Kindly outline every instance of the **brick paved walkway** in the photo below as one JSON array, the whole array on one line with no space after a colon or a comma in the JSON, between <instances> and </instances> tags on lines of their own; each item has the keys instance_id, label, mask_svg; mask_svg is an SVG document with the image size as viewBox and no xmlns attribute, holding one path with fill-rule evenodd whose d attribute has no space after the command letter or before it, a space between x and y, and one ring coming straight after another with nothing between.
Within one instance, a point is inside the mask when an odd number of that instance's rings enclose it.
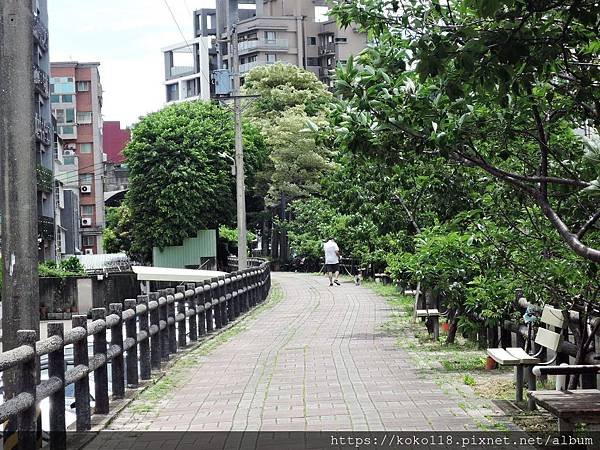
<instances>
[{"instance_id":1,"label":"brick paved walkway","mask_svg":"<svg viewBox=\"0 0 600 450\"><path fill-rule=\"evenodd\" d=\"M361 430L476 430L473 419L457 405L457 400L447 397L435 383L413 368L408 354L397 346L393 337L386 336L380 327L388 319L389 311L386 301L368 289L347 283L329 288L325 278L301 274L274 273L274 281L282 287L284 299L272 308L261 312L244 330L205 355L198 355L195 365L185 364L185 383L159 401L151 411L144 411L138 399L111 424L113 430L199 431L206 430Z\"/></svg>"}]
</instances>

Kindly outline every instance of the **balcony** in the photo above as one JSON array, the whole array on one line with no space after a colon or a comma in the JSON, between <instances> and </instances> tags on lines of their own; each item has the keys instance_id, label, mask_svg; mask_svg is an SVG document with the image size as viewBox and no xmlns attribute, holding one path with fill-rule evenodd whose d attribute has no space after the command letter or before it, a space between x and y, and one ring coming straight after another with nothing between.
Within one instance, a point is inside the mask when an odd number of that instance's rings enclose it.
<instances>
[{"instance_id":1,"label":"balcony","mask_svg":"<svg viewBox=\"0 0 600 450\"><path fill-rule=\"evenodd\" d=\"M38 164L36 171L37 183L37 190L41 192L51 193L53 189L53 175L52 170Z\"/></svg>"},{"instance_id":2,"label":"balcony","mask_svg":"<svg viewBox=\"0 0 600 450\"><path fill-rule=\"evenodd\" d=\"M240 74L246 73L250 71L252 69L259 66L264 64L257 61L252 62L243 64L240 64L239 68Z\"/></svg>"},{"instance_id":3,"label":"balcony","mask_svg":"<svg viewBox=\"0 0 600 450\"><path fill-rule=\"evenodd\" d=\"M48 30L45 24L41 20L39 16L35 16L33 24L33 35L35 40L40 47L45 53L48 49L48 36L49 38Z\"/></svg>"},{"instance_id":4,"label":"balcony","mask_svg":"<svg viewBox=\"0 0 600 450\"><path fill-rule=\"evenodd\" d=\"M40 94L43 98L48 99L50 90L49 87L49 78L48 74L44 71L36 64L33 69L34 84L35 90L38 94Z\"/></svg>"},{"instance_id":5,"label":"balcony","mask_svg":"<svg viewBox=\"0 0 600 450\"><path fill-rule=\"evenodd\" d=\"M322 55L334 55L336 52L336 44L334 43L327 43L325 44L320 46L319 49L319 54Z\"/></svg>"},{"instance_id":6,"label":"balcony","mask_svg":"<svg viewBox=\"0 0 600 450\"><path fill-rule=\"evenodd\" d=\"M289 50L289 41L286 39L278 39L272 40L262 39L253 40L243 41L238 44L238 48L239 54L247 53L252 51L263 50Z\"/></svg>"},{"instance_id":7,"label":"balcony","mask_svg":"<svg viewBox=\"0 0 600 450\"><path fill-rule=\"evenodd\" d=\"M194 74L195 70L194 66L173 66L170 70L170 78L174 78L182 76Z\"/></svg>"},{"instance_id":8,"label":"balcony","mask_svg":"<svg viewBox=\"0 0 600 450\"><path fill-rule=\"evenodd\" d=\"M52 134L50 125L45 121L38 115L36 115L35 120L35 134L36 140L46 146L50 145L52 141Z\"/></svg>"},{"instance_id":9,"label":"balcony","mask_svg":"<svg viewBox=\"0 0 600 450\"><path fill-rule=\"evenodd\" d=\"M53 218L46 216L39 216L38 221L38 237L44 241L50 241L54 240L55 230L55 223Z\"/></svg>"}]
</instances>

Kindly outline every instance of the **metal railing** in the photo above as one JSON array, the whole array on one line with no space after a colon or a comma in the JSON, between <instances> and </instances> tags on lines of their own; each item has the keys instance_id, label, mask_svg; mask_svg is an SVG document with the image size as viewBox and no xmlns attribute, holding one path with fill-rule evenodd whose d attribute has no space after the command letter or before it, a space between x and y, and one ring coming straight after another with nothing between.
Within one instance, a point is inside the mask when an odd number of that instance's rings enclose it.
<instances>
[{"instance_id":1,"label":"metal railing","mask_svg":"<svg viewBox=\"0 0 600 450\"><path fill-rule=\"evenodd\" d=\"M261 65L265 65L267 63L262 63L258 61L253 61L253 62L242 64L240 64L239 69L240 73L244 73L248 72L252 69Z\"/></svg>"},{"instance_id":2,"label":"metal railing","mask_svg":"<svg viewBox=\"0 0 600 450\"><path fill-rule=\"evenodd\" d=\"M35 136L37 141L47 146L49 146L51 142L51 128L49 124L45 121L37 114L35 117Z\"/></svg>"},{"instance_id":3,"label":"metal railing","mask_svg":"<svg viewBox=\"0 0 600 450\"><path fill-rule=\"evenodd\" d=\"M92 321L89 326L85 314L72 317L72 329L65 332L63 323L48 323L48 338L36 342L36 331L20 330L17 335L20 346L0 354L0 371L14 370L20 391L0 405L0 423L16 418L21 448L35 448L36 408L41 400L50 398L50 445L52 449L66 449L65 387L75 384L76 431L91 430L91 416L89 375L93 373L95 414L108 414L110 409L108 366L110 362L112 393L113 399L123 399L127 388L137 388L141 380L150 380L153 370L160 371L161 365L180 349L198 341L199 337L220 329L265 300L270 290L271 282L269 264L261 260L257 266L199 283L191 283L126 300L122 303L111 303L108 310L101 308L91 309ZM42 355L47 355L48 379L35 383ZM73 344L73 367L65 371L65 348ZM93 336L93 352L89 355L87 341L89 336ZM106 338L110 330L110 343Z\"/></svg>"},{"instance_id":4,"label":"metal railing","mask_svg":"<svg viewBox=\"0 0 600 450\"><path fill-rule=\"evenodd\" d=\"M39 16L35 15L33 23L33 35L35 40L43 51L48 51L48 41L49 35L48 30L46 26Z\"/></svg>"},{"instance_id":5,"label":"metal railing","mask_svg":"<svg viewBox=\"0 0 600 450\"><path fill-rule=\"evenodd\" d=\"M258 49L281 50L287 50L289 47L289 41L286 39L276 39L272 40L262 39L256 39L252 40L243 41L238 44L238 51L241 53Z\"/></svg>"},{"instance_id":6,"label":"metal railing","mask_svg":"<svg viewBox=\"0 0 600 450\"><path fill-rule=\"evenodd\" d=\"M48 75L41 67L36 64L34 64L33 70L35 91L36 90L43 98L47 99L49 97L50 89L50 84Z\"/></svg>"}]
</instances>

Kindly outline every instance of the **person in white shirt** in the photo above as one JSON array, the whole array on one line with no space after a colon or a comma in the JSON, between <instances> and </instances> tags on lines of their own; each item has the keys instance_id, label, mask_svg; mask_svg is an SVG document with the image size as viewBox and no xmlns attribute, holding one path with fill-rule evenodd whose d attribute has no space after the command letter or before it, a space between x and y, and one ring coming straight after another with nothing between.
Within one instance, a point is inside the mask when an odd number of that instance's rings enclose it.
<instances>
[{"instance_id":1,"label":"person in white shirt","mask_svg":"<svg viewBox=\"0 0 600 450\"><path fill-rule=\"evenodd\" d=\"M323 246L325 255L325 265L328 275L331 287L333 284L334 283L339 286L339 263L340 251L338 246L334 239L330 238Z\"/></svg>"}]
</instances>

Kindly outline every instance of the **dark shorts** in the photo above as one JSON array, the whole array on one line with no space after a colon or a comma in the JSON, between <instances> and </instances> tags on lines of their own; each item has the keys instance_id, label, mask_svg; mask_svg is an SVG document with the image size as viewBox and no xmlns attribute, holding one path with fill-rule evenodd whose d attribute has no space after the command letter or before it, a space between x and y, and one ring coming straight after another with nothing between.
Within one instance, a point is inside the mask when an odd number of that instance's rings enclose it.
<instances>
[{"instance_id":1,"label":"dark shorts","mask_svg":"<svg viewBox=\"0 0 600 450\"><path fill-rule=\"evenodd\" d=\"M340 268L339 262L335 264L326 264L326 272L331 273L339 272Z\"/></svg>"}]
</instances>

